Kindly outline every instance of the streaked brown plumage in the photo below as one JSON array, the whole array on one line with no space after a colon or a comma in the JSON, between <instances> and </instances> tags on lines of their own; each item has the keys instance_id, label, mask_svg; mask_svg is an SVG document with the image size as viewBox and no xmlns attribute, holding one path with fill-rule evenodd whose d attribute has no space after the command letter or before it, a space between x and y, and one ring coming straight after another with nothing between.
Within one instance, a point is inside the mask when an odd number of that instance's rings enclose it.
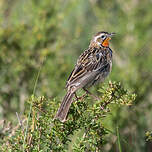
<instances>
[{"instance_id":1,"label":"streaked brown plumage","mask_svg":"<svg viewBox=\"0 0 152 152\"><path fill-rule=\"evenodd\" d=\"M83 88L85 89L97 83L102 82L103 82L110 72L112 67L112 51L109 47L109 41L114 33L102 32L98 32L93 38L90 43L89 48L82 53L78 59L76 64L67 81L66 87L67 89L67 93L63 99L63 100L55 116L55 119L58 119L63 122L66 121L66 117L68 113L70 106L72 102L72 99L75 93L78 89Z\"/></svg>"}]
</instances>

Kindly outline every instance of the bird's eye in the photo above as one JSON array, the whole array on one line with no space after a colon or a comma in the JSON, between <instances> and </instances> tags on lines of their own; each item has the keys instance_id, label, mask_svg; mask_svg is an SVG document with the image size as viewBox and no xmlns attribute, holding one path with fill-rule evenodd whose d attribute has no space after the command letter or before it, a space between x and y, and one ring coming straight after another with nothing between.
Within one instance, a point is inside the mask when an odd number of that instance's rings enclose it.
<instances>
[{"instance_id":1,"label":"bird's eye","mask_svg":"<svg viewBox=\"0 0 152 152\"><path fill-rule=\"evenodd\" d=\"M105 37L105 35L102 35L101 38L104 39Z\"/></svg>"}]
</instances>

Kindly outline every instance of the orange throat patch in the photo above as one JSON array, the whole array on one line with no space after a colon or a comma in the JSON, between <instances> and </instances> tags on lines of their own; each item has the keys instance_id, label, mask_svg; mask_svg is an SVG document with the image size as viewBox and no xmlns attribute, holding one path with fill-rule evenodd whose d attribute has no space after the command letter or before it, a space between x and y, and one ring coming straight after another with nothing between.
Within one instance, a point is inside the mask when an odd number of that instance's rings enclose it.
<instances>
[{"instance_id":1,"label":"orange throat patch","mask_svg":"<svg viewBox=\"0 0 152 152\"><path fill-rule=\"evenodd\" d=\"M102 46L107 47L109 46L109 40L112 38L107 38L103 41Z\"/></svg>"}]
</instances>

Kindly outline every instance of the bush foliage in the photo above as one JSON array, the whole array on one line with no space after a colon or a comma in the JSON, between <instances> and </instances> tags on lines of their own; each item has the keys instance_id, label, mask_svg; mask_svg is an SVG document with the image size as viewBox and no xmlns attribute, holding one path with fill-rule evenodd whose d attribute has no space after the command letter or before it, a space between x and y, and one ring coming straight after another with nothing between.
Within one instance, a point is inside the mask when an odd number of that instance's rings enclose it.
<instances>
[{"instance_id":1,"label":"bush foliage","mask_svg":"<svg viewBox=\"0 0 152 152\"><path fill-rule=\"evenodd\" d=\"M101 151L105 142L104 136L109 133L108 129L104 126L102 122L105 117L111 113L113 105L121 106L124 105L131 105L135 98L135 94L129 94L127 90L126 90L118 83L113 83L109 82L109 87L102 87L99 91L100 96L102 100L96 101L92 100L88 95L82 96L82 99L74 102L71 107L69 113L66 123L62 123L58 120L53 120L54 114L56 110L57 106L56 101L47 99L43 97L38 97L32 96L28 101L32 108L32 110L30 114L22 120L19 118L19 126L12 129L5 130L5 126L2 128L4 129L3 134L4 135L3 142L1 149L3 151L9 150L12 151L22 151L23 149L27 151L65 151L70 149L73 151ZM11 136L7 137L6 134L10 131ZM75 137L75 139L72 138Z\"/></svg>"}]
</instances>

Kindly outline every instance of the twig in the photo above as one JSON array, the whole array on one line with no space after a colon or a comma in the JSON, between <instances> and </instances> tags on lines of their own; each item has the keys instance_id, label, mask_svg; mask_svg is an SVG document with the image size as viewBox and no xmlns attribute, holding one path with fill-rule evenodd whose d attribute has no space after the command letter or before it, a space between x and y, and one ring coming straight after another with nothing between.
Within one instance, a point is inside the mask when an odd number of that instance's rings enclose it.
<instances>
[{"instance_id":1,"label":"twig","mask_svg":"<svg viewBox=\"0 0 152 152\"><path fill-rule=\"evenodd\" d=\"M22 122L20 118L19 117L18 113L16 111L16 115L19 123L19 126L22 126Z\"/></svg>"}]
</instances>

